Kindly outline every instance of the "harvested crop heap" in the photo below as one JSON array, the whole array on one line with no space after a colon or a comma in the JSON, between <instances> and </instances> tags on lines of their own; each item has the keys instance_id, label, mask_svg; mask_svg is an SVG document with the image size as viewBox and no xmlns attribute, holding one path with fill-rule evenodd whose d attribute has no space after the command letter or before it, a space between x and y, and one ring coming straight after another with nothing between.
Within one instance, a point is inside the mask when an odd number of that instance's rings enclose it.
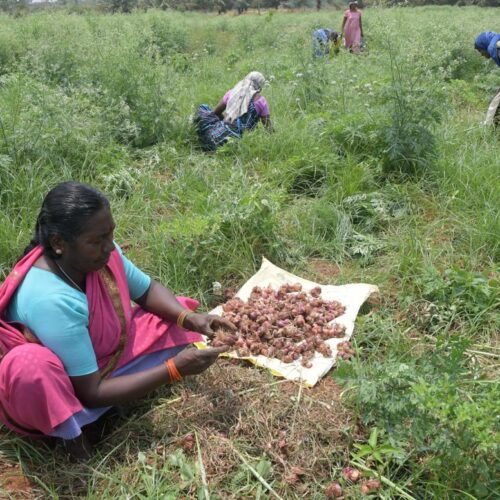
<instances>
[{"instance_id":1,"label":"harvested crop heap","mask_svg":"<svg viewBox=\"0 0 500 500\"><path fill-rule=\"evenodd\" d=\"M332 356L331 348L325 341L331 338L340 338L344 336L345 327L330 322L345 313L345 307L336 301L327 301L320 298L322 288L316 287L307 292L303 291L301 283L282 285L277 291L269 286L264 288L254 287L247 302L235 297L223 305L223 316L232 322L238 329L237 333L218 332L212 346L232 345L241 357L260 354L270 358L276 358L285 363L290 363L300 358L303 366L308 368L312 366L311 360L317 351L326 357ZM348 342L343 342L342 357L349 357L352 353Z\"/></svg>"}]
</instances>

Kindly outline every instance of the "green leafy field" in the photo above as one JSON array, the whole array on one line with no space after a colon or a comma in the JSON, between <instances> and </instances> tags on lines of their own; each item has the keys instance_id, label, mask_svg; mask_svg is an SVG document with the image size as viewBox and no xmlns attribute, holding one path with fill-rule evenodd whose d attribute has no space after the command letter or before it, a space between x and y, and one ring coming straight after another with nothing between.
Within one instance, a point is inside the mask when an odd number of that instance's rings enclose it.
<instances>
[{"instance_id":1,"label":"green leafy field","mask_svg":"<svg viewBox=\"0 0 500 500\"><path fill-rule=\"evenodd\" d=\"M318 26L341 27L340 11L251 14L239 17L153 11L123 15L102 15L92 12L46 12L0 19L0 277L4 278L29 240L43 196L57 182L69 178L90 183L109 195L118 227L116 239L139 266L178 293L196 296L206 309L213 305L212 281L238 288L259 267L262 256L297 274L325 283L367 282L379 285L381 292L358 319L353 339L357 355L331 372L331 400L309 408L305 402L320 396L316 392L282 384L253 368L223 363L190 385L156 394L134 406L132 416L106 437L89 465L68 464L59 446L22 440L0 429L0 464L21 463L34 497L206 498L207 490L212 498L323 498L325 489L350 462L369 469L365 476L383 477L379 498L494 498L499 487L499 269L500 145L498 132L480 125L491 97L500 85L500 70L472 49L475 34L500 27L499 9L427 7L366 10L363 17L368 52L356 57L343 51L329 60L313 61L309 33ZM262 92L269 101L275 133L259 129L209 155L200 152L189 120L199 103L215 105L225 91L252 70L262 71L271 83ZM233 411L220 393L232 384L243 415L255 426L242 434L237 415L215 428L208 424L217 408ZM291 443L287 454L265 445L263 428L276 429L287 424ZM189 451L177 438L195 432L198 447ZM362 497L358 486L340 479L348 498ZM189 414L187 394L197 394L205 403ZM304 468L297 481L290 480L290 466ZM296 438L297 424L310 432L303 440ZM336 437L329 442L316 418Z\"/></svg>"}]
</instances>

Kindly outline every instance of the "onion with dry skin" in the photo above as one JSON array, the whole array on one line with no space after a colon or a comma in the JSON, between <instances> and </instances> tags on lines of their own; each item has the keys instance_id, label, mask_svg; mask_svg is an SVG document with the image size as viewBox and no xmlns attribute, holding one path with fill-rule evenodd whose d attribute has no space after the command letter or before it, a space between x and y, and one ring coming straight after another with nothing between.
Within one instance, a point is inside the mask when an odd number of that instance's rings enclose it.
<instances>
[{"instance_id":1,"label":"onion with dry skin","mask_svg":"<svg viewBox=\"0 0 500 500\"><path fill-rule=\"evenodd\" d=\"M300 283L281 285L277 291L271 287L254 287L247 302L235 297L222 304L223 316L235 324L238 330L235 334L218 331L212 345L216 346L227 345L235 348L241 357L260 354L267 357L276 358L285 363L290 363L299 359L304 367L310 368L312 364L311 360L316 352L326 357L332 357L332 350L325 341L332 338L343 338L346 328L331 321L345 313L345 307L337 301L329 301L321 299L321 287L316 287L307 292L303 290ZM354 352L348 342L342 342L338 351L342 358L347 358Z\"/></svg>"},{"instance_id":2,"label":"onion with dry skin","mask_svg":"<svg viewBox=\"0 0 500 500\"><path fill-rule=\"evenodd\" d=\"M350 359L355 353L355 352L352 347L352 344L348 341L343 341L345 342L340 342L337 346L338 356L343 359Z\"/></svg>"},{"instance_id":3,"label":"onion with dry skin","mask_svg":"<svg viewBox=\"0 0 500 500\"><path fill-rule=\"evenodd\" d=\"M342 497L343 493L342 487L341 486L338 482L334 482L327 487L325 491L325 497L328 498L338 498Z\"/></svg>"},{"instance_id":4,"label":"onion with dry skin","mask_svg":"<svg viewBox=\"0 0 500 500\"><path fill-rule=\"evenodd\" d=\"M237 337L235 335L223 330L218 330L212 343L212 347L218 347L226 345L231 346L235 345L237 341Z\"/></svg>"},{"instance_id":5,"label":"onion with dry skin","mask_svg":"<svg viewBox=\"0 0 500 500\"><path fill-rule=\"evenodd\" d=\"M363 482L360 489L363 494L367 494L371 493L371 492L379 489L381 485L380 481L376 479L370 479L364 482Z\"/></svg>"},{"instance_id":6,"label":"onion with dry skin","mask_svg":"<svg viewBox=\"0 0 500 500\"><path fill-rule=\"evenodd\" d=\"M193 435L194 434L189 433L178 440L178 445L183 448L184 451L188 452L192 451L195 445L195 439Z\"/></svg>"},{"instance_id":7,"label":"onion with dry skin","mask_svg":"<svg viewBox=\"0 0 500 500\"><path fill-rule=\"evenodd\" d=\"M351 467L346 467L342 470L342 474L344 478L354 482L358 481L361 475L360 471Z\"/></svg>"}]
</instances>

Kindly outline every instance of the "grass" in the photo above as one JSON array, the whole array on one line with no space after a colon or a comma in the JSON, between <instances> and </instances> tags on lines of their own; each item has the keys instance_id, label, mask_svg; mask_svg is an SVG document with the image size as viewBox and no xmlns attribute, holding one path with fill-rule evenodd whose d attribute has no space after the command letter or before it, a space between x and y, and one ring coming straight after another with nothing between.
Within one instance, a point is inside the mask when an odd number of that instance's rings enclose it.
<instances>
[{"instance_id":1,"label":"grass","mask_svg":"<svg viewBox=\"0 0 500 500\"><path fill-rule=\"evenodd\" d=\"M0 429L1 478L20 467L32 485L20 487L18 495L55 498L94 497L174 498L179 497L241 497L322 498L325 489L351 461L362 462L373 474L384 478L380 496L397 499L403 493L418 498L493 498L498 490L498 430L499 282L499 141L497 132L479 125L500 78L497 67L479 57L472 47L473 36L500 20L497 9L424 7L366 10L364 19L368 52L356 58L343 51L328 62L311 60L310 32L317 26L341 24L337 11L225 16L152 11L123 15L53 11L0 20L0 278L4 278L29 239L42 198L51 186L63 179L76 179L95 185L109 195L118 227L117 239L130 258L177 293L194 295L207 308L213 306L212 281L238 287L256 270L263 255L288 270L325 283L369 282L379 285L382 294L359 317L354 338L357 354L350 363L342 363L315 389L303 390L249 367L222 362L202 377L133 404L130 418L117 422L88 465L67 464L59 445L27 441ZM199 150L189 121L197 103L215 104L236 81L253 69L262 71L272 83L263 91L270 104L275 134L259 129L209 156ZM358 486L342 482L348 497L360 497ZM358 460L356 445L372 447ZM374 428L379 429L376 442L368 444ZM195 436L195 447L186 444L187 435Z\"/></svg>"}]
</instances>

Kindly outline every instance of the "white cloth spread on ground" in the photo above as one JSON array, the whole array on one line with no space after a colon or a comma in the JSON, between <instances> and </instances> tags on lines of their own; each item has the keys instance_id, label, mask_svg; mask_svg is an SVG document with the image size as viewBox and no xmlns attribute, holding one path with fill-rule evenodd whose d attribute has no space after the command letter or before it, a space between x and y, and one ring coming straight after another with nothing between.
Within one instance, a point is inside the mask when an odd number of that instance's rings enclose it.
<instances>
[{"instance_id":1,"label":"white cloth spread on ground","mask_svg":"<svg viewBox=\"0 0 500 500\"><path fill-rule=\"evenodd\" d=\"M311 368L306 368L301 365L300 359L291 363L286 363L274 358L270 358L260 355L241 358L234 352L225 354L230 357L247 360L258 366L268 368L273 374L291 380L300 381L311 388L334 366L337 356L337 344L349 340L353 334L355 320L361 306L371 294L378 291L378 286L360 283L356 284L349 284L337 286L333 285L322 285L296 276L274 265L264 257L260 270L248 280L235 295L244 301L249 298L253 288L257 286L263 287L269 285L277 289L284 283L300 283L306 291L320 285L322 291L321 298L330 301L334 300L340 302L345 308L345 313L331 322L338 323L345 327L345 335L341 338L332 338L325 341L330 347L332 351L332 357L325 357L318 353L313 356ZM221 316L223 307L219 306L210 312Z\"/></svg>"}]
</instances>

